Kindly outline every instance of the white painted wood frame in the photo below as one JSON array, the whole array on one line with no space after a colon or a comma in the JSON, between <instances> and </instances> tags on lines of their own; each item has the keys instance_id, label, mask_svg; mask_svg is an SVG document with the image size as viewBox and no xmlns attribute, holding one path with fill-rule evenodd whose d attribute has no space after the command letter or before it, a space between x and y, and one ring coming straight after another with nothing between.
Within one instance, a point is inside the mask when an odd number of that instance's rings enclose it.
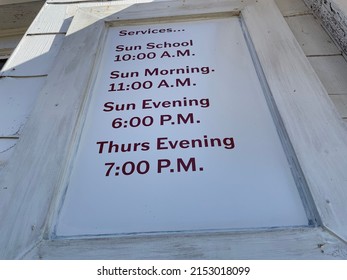
<instances>
[{"instance_id":1,"label":"white painted wood frame","mask_svg":"<svg viewBox=\"0 0 347 280\"><path fill-rule=\"evenodd\" d=\"M347 140L347 129L282 16L272 0L238 1L172 1L130 5L111 3L98 4L93 7L79 9L72 22L52 70L47 77L47 82L23 131L13 157L3 171L0 183L0 259L22 258L27 259L347 259ZM303 195L307 205L311 206L310 214L316 217L312 226L291 228L258 229L243 231L169 233L152 235L118 236L104 238L74 239L54 239L51 235L56 213L66 188L66 180L69 175L71 162L75 154L87 109L99 56L108 26L201 19L238 16L243 23L255 63L276 123L283 140L288 139L290 143L284 144L297 180L304 188Z\"/></svg>"}]
</instances>

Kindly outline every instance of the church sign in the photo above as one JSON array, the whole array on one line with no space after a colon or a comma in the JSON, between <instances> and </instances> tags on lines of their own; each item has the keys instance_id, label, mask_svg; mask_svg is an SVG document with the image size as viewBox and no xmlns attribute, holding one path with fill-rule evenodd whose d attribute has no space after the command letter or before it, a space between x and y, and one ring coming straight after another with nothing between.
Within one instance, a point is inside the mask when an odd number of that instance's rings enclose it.
<instances>
[{"instance_id":1,"label":"church sign","mask_svg":"<svg viewBox=\"0 0 347 280\"><path fill-rule=\"evenodd\" d=\"M64 202L56 229L56 236L92 235L154 232L235 229L282 226L305 225L308 221L269 109L238 17L132 26L109 27L83 131Z\"/></svg>"}]
</instances>

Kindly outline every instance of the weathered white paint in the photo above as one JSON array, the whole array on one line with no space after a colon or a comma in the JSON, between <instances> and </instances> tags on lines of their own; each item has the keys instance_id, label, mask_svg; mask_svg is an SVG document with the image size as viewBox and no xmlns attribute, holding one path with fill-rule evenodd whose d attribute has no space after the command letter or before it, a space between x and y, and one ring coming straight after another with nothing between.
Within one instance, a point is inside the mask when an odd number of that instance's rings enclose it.
<instances>
[{"instance_id":1,"label":"weathered white paint","mask_svg":"<svg viewBox=\"0 0 347 280\"><path fill-rule=\"evenodd\" d=\"M332 38L328 34L323 28L322 30L321 21L312 17L312 11L307 11L308 7L304 5L302 0L284 1L278 0L276 1L283 15L287 16L286 20L288 24L305 53L307 55L311 56L310 61L312 66L325 86L329 93L338 92L341 94L345 94L347 85L345 82L347 73L347 64L341 55L331 58L328 56L341 53L340 48L336 48ZM345 109L344 96L334 94L330 96L341 116L347 121L345 117ZM313 8L317 7L318 1L307 1ZM290 14L286 8L295 10L295 7L301 7L302 10L297 10ZM342 3L338 1L334 1L340 6ZM340 20L338 17L336 20ZM339 32L337 28L336 32Z\"/></svg>"},{"instance_id":2,"label":"weathered white paint","mask_svg":"<svg viewBox=\"0 0 347 280\"><path fill-rule=\"evenodd\" d=\"M29 28L27 32L29 34L36 34L59 33L66 33L73 17L73 15L70 16L66 14L66 12L68 5L61 5L45 4L35 19L33 23Z\"/></svg>"},{"instance_id":3,"label":"weathered white paint","mask_svg":"<svg viewBox=\"0 0 347 280\"><path fill-rule=\"evenodd\" d=\"M8 137L4 138L0 137L0 174L1 176L1 172L5 165L8 161L12 155L12 153L16 144L19 141L14 137ZM1 187L4 188L4 187L5 186Z\"/></svg>"},{"instance_id":4,"label":"weathered white paint","mask_svg":"<svg viewBox=\"0 0 347 280\"><path fill-rule=\"evenodd\" d=\"M57 54L60 49L62 43L64 38L64 34L52 35L29 36L25 36L20 45L16 49L13 54L9 59L6 64L6 65L2 70L1 75L4 76L18 77L19 76L39 76L46 75L53 64Z\"/></svg>"},{"instance_id":5,"label":"weathered white paint","mask_svg":"<svg viewBox=\"0 0 347 280\"><path fill-rule=\"evenodd\" d=\"M304 4L303 0L275 0L275 2L277 5L283 16L289 16L298 15L302 15L311 13L310 9Z\"/></svg>"},{"instance_id":6,"label":"weathered white paint","mask_svg":"<svg viewBox=\"0 0 347 280\"><path fill-rule=\"evenodd\" d=\"M342 118L347 119L347 94L343 95L339 95L331 94L330 97L334 103L339 113Z\"/></svg>"},{"instance_id":7,"label":"weathered white paint","mask_svg":"<svg viewBox=\"0 0 347 280\"><path fill-rule=\"evenodd\" d=\"M347 142L345 141L347 130L325 90L315 73L305 58L302 50L292 34L283 28L281 32L273 30L273 26L285 21L274 10L264 5L255 5L246 8L246 11L256 11L264 16L262 18L250 16L250 13L245 12L245 19L266 78L279 111L307 181L324 226L345 240L347 239L347 222L344 218L347 214L347 208L345 202L347 198L347 160ZM257 28L265 30L266 36L257 32ZM334 193L330 192L334 188ZM298 59L299 55L303 58ZM277 52L273 52L276 48Z\"/></svg>"},{"instance_id":8,"label":"weathered white paint","mask_svg":"<svg viewBox=\"0 0 347 280\"><path fill-rule=\"evenodd\" d=\"M0 219L3 226L0 232L0 258L20 258L28 252L27 258L88 258L123 258L192 258L196 256L203 258L313 258L346 258L346 247L335 235L346 238L345 204L346 196L346 130L324 90L282 17L270 1L264 0L254 4L253 8L243 10L245 3L238 1L189 1L170 3L170 9L162 3L135 5L118 13L115 3L103 3L111 7L79 11L63 44L63 48L48 78L48 83L42 91L11 160L2 172L1 185L8 189L0 189ZM84 115L80 111L89 87L90 73L105 27L103 19L116 22L118 17L122 19L153 18L163 16L199 14L238 10L242 11L270 87L299 159L323 222L334 234L319 229L310 228L293 230L285 229L272 235L268 231L263 234L255 233L211 233L202 238L195 235L187 239L180 233L174 243L167 247L172 236L145 236L90 240L49 240L51 228L46 229L47 221L54 216L55 210L51 203L61 197L64 186L61 182L64 173L69 174L69 157L73 157L73 145L78 137ZM192 248L201 253L192 255ZM78 55L84 56L84 60L78 59ZM148 254L144 257L143 250L147 250ZM243 252L240 257L236 252Z\"/></svg>"},{"instance_id":9,"label":"weathered white paint","mask_svg":"<svg viewBox=\"0 0 347 280\"><path fill-rule=\"evenodd\" d=\"M281 229L252 231L209 233L179 233L148 236L132 236L101 238L80 240L44 240L23 258L28 259L110 259L119 260L138 259L171 259L193 260L212 259L217 260L270 259L282 260L319 259L332 260L347 259L347 253L345 243L337 239L329 233L321 229L289 228Z\"/></svg>"},{"instance_id":10,"label":"weathered white paint","mask_svg":"<svg viewBox=\"0 0 347 280\"><path fill-rule=\"evenodd\" d=\"M106 7L110 4L106 1L93 1L83 0L79 1L69 0L56 0L58 1L51 0L53 1L47 1L42 10L38 15L33 24L28 30L28 34L32 34L59 33L66 33L73 18L79 8ZM112 5L121 7L122 6L126 7L137 4L142 4L154 2L170 2L170 0L122 0L120 1L113 1ZM231 4L236 6L235 2L238 6L243 6L248 4L254 2L254 0L233 0ZM217 0L213 0L215 2L219 2ZM168 7L169 3L168 5L163 7Z\"/></svg>"},{"instance_id":11,"label":"weathered white paint","mask_svg":"<svg viewBox=\"0 0 347 280\"><path fill-rule=\"evenodd\" d=\"M0 137L19 136L23 127L27 120L36 101L36 99L45 81L45 77L40 77L36 78L27 78L23 79L13 78L0 78L0 121Z\"/></svg>"},{"instance_id":12,"label":"weathered white paint","mask_svg":"<svg viewBox=\"0 0 347 280\"><path fill-rule=\"evenodd\" d=\"M309 56L309 60L326 89L329 94L347 94L347 62L341 54L337 56L310 57Z\"/></svg>"},{"instance_id":13,"label":"weathered white paint","mask_svg":"<svg viewBox=\"0 0 347 280\"><path fill-rule=\"evenodd\" d=\"M65 165L76 122L84 96L84 87L88 85L89 77L98 47L99 36L87 36L91 34L99 34L105 25L101 24L91 30L82 30L79 34L90 39L83 40L78 36L71 36L65 39L65 48L61 53L65 58L60 57L57 61L62 63L57 63L48 77L48 84L42 91L23 133L12 159L6 167L8 174L1 177L1 185L8 186L6 190L1 190L0 198L1 218L3 225L8 225L5 230L0 232L1 258L17 258L42 238L52 200L57 190L58 184ZM12 201L32 202L30 203L20 204L14 207ZM77 54L84 52L84 59L80 59ZM75 85L70 88L64 90L64 85ZM17 179L11 176L18 174ZM50 132L44 132L48 127ZM66 56L70 57L67 61Z\"/></svg>"},{"instance_id":14,"label":"weathered white paint","mask_svg":"<svg viewBox=\"0 0 347 280\"><path fill-rule=\"evenodd\" d=\"M320 55L332 55L341 54L341 50L337 48L332 40L327 34L317 21L312 15L304 15L300 16L297 16L285 18L294 35L298 41L303 50L305 54L309 56Z\"/></svg>"}]
</instances>

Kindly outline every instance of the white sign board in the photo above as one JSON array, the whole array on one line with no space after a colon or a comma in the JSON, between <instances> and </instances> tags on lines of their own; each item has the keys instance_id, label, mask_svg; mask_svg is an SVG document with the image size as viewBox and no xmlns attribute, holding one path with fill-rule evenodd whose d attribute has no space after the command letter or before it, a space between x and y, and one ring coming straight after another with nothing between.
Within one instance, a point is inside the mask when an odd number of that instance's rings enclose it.
<instances>
[{"instance_id":1,"label":"white sign board","mask_svg":"<svg viewBox=\"0 0 347 280\"><path fill-rule=\"evenodd\" d=\"M92 95L91 101L68 186L55 228L55 234L60 237L152 232L238 229L266 227L307 225L308 221L285 155L269 110L238 19L236 18L132 26L110 27L108 33Z\"/></svg>"}]
</instances>

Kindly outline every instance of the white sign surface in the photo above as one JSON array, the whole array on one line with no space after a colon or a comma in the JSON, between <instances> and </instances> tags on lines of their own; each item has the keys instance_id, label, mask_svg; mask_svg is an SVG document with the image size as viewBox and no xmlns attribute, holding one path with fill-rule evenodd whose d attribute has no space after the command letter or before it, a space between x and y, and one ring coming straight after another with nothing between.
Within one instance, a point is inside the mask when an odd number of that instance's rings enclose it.
<instances>
[{"instance_id":1,"label":"white sign surface","mask_svg":"<svg viewBox=\"0 0 347 280\"><path fill-rule=\"evenodd\" d=\"M94 87L90 106L66 193L55 229L56 236L73 236L196 230L214 230L303 225L309 223L262 91L238 18L227 18L201 21L120 27L110 27Z\"/></svg>"}]
</instances>

